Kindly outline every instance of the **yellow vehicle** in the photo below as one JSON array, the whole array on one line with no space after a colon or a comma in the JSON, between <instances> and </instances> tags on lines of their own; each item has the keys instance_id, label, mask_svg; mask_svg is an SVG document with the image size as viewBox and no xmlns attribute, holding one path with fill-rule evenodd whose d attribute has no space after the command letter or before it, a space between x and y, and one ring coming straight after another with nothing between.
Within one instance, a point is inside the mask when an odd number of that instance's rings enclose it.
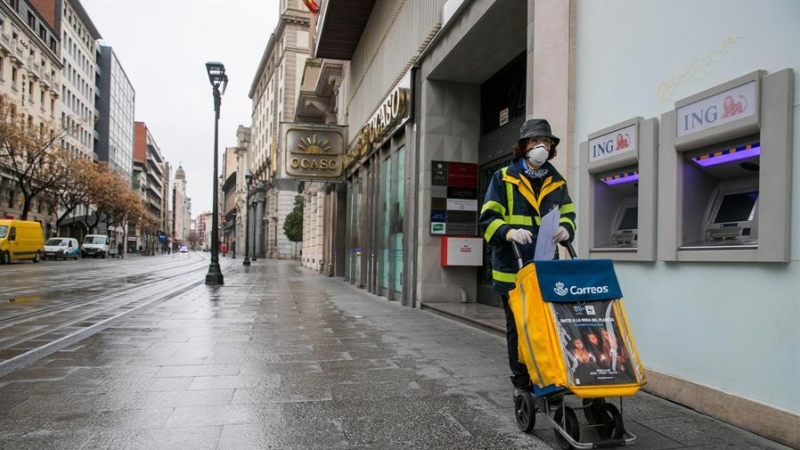
<instances>
[{"instance_id":1,"label":"yellow vehicle","mask_svg":"<svg viewBox=\"0 0 800 450\"><path fill-rule=\"evenodd\" d=\"M40 222L30 221L0 219L0 264L8 264L12 261L25 260L32 260L36 263L40 262L44 253L44 240L42 228Z\"/></svg>"}]
</instances>

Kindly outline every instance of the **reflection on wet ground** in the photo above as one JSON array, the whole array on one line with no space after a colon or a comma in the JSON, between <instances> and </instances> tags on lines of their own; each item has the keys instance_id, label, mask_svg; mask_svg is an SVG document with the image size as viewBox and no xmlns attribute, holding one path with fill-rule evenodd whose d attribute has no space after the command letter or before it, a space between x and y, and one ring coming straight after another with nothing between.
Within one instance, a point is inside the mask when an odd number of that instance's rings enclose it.
<instances>
[{"instance_id":1,"label":"reflection on wet ground","mask_svg":"<svg viewBox=\"0 0 800 450\"><path fill-rule=\"evenodd\" d=\"M46 264L22 266L14 265L0 268L0 281L5 299L0 298L0 375L8 372L44 350L51 352L85 335L136 308L141 308L149 303L172 295L183 287L201 282L208 261L203 254L190 254L188 258L144 257L94 262L87 267L81 263L54 267ZM12 295L27 291L37 294Z\"/></svg>"},{"instance_id":2,"label":"reflection on wet ground","mask_svg":"<svg viewBox=\"0 0 800 450\"><path fill-rule=\"evenodd\" d=\"M23 296L15 298L5 300L9 303L27 303L39 301L43 298L42 297L38 295L34 295L30 296Z\"/></svg>"}]
</instances>

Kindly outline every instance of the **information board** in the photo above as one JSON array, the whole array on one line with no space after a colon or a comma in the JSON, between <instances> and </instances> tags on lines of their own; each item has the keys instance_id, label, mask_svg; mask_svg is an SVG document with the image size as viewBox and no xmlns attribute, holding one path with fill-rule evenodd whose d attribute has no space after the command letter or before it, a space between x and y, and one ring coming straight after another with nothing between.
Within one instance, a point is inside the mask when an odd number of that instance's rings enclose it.
<instances>
[{"instance_id":1,"label":"information board","mask_svg":"<svg viewBox=\"0 0 800 450\"><path fill-rule=\"evenodd\" d=\"M436 235L444 235L477 236L477 222L479 209L478 186L478 164L437 161L432 161L432 176L430 226L430 233Z\"/></svg>"}]
</instances>

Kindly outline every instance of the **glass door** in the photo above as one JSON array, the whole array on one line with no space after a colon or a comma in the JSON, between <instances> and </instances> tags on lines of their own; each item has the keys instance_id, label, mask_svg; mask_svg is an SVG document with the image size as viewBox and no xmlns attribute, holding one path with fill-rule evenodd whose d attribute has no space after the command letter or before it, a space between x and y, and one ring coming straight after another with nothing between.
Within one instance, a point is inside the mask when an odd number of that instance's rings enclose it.
<instances>
[{"instance_id":1,"label":"glass door","mask_svg":"<svg viewBox=\"0 0 800 450\"><path fill-rule=\"evenodd\" d=\"M360 205L361 197L360 186L361 188L360 178L356 174L348 184L347 225L348 247L348 259L346 276L349 281L354 284L360 285L361 273L361 249L359 240L360 230Z\"/></svg>"},{"instance_id":2,"label":"glass door","mask_svg":"<svg viewBox=\"0 0 800 450\"><path fill-rule=\"evenodd\" d=\"M391 225L389 229L389 238L391 269L390 282L392 293L390 299L401 299L402 294L403 274L403 246L404 232L403 227L405 215L405 146L398 149L392 156L393 164L395 168L392 178L392 184L395 188L395 193L393 197L390 219L391 219Z\"/></svg>"}]
</instances>

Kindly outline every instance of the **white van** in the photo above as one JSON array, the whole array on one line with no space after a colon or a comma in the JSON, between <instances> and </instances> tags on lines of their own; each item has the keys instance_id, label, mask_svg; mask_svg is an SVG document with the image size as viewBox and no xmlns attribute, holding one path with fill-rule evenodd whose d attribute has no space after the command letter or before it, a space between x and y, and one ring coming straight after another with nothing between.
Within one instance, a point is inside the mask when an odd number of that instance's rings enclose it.
<instances>
[{"instance_id":1,"label":"white van","mask_svg":"<svg viewBox=\"0 0 800 450\"><path fill-rule=\"evenodd\" d=\"M44 258L46 259L51 258L55 260L61 259L65 260L72 259L78 260L80 255L80 247L76 239L68 237L55 237L47 240L44 245Z\"/></svg>"},{"instance_id":2,"label":"white van","mask_svg":"<svg viewBox=\"0 0 800 450\"><path fill-rule=\"evenodd\" d=\"M102 235L85 235L81 248L81 256L84 258L90 256L105 258L109 252L109 240L108 236Z\"/></svg>"}]
</instances>

